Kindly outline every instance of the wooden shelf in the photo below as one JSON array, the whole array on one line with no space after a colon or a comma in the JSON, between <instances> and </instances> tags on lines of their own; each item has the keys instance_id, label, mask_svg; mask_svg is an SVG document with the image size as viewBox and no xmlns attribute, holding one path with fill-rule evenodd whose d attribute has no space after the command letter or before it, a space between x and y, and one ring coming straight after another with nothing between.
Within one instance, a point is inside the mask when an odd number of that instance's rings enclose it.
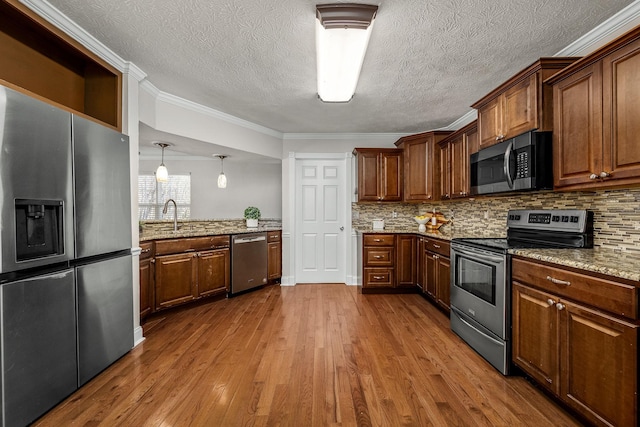
<instances>
[{"instance_id":1,"label":"wooden shelf","mask_svg":"<svg viewBox=\"0 0 640 427\"><path fill-rule=\"evenodd\" d=\"M0 83L13 88L94 120L121 132L121 100L122 74L117 70L30 10L16 0L1 0L0 5L0 56L3 60L0 66Z\"/></svg>"}]
</instances>

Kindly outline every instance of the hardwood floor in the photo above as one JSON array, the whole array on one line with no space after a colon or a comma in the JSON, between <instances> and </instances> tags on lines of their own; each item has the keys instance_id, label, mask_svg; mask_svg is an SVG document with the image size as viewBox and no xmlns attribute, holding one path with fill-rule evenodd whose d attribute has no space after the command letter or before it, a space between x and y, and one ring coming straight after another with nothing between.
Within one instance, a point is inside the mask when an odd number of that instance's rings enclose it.
<instances>
[{"instance_id":1,"label":"hardwood floor","mask_svg":"<svg viewBox=\"0 0 640 427\"><path fill-rule=\"evenodd\" d=\"M521 377L503 377L448 329L448 318L419 295L361 295L354 286L324 285L273 286L234 298L178 310L151 318L146 324L145 341L35 423L39 426L99 425L104 426L422 426L574 426L579 424L542 393Z\"/></svg>"}]
</instances>

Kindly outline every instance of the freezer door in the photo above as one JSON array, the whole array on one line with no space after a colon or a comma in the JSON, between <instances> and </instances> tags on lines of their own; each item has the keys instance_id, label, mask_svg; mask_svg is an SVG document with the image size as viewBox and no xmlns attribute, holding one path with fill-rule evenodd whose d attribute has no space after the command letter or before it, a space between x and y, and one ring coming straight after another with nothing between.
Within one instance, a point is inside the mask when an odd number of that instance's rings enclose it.
<instances>
[{"instance_id":1,"label":"freezer door","mask_svg":"<svg viewBox=\"0 0 640 427\"><path fill-rule=\"evenodd\" d=\"M82 258L116 251L128 248L132 246L131 223L129 141L127 136L83 118L74 115L72 119L73 129L73 146L76 241L76 258Z\"/></svg>"},{"instance_id":2,"label":"freezer door","mask_svg":"<svg viewBox=\"0 0 640 427\"><path fill-rule=\"evenodd\" d=\"M73 256L72 160L71 155L71 118L69 113L0 85L0 274L70 260ZM61 234L54 236L62 242L61 247L34 257L20 257L16 252L16 235L27 236L31 239L42 240L37 223L40 217L31 216L29 220L25 220L23 210L32 208L42 210L45 203L49 206L59 205L55 215L56 229L61 228ZM30 227L29 232L19 233L21 227Z\"/></svg>"},{"instance_id":3,"label":"freezer door","mask_svg":"<svg viewBox=\"0 0 640 427\"><path fill-rule=\"evenodd\" d=\"M17 426L29 424L76 390L77 384L76 327L74 270L69 269L56 273L39 276L2 285L0 291L2 318L2 418L5 426Z\"/></svg>"},{"instance_id":4,"label":"freezer door","mask_svg":"<svg viewBox=\"0 0 640 427\"><path fill-rule=\"evenodd\" d=\"M132 255L126 255L76 267L78 302L78 349L79 371L78 384L80 387L130 350L133 346L133 312Z\"/></svg>"}]
</instances>

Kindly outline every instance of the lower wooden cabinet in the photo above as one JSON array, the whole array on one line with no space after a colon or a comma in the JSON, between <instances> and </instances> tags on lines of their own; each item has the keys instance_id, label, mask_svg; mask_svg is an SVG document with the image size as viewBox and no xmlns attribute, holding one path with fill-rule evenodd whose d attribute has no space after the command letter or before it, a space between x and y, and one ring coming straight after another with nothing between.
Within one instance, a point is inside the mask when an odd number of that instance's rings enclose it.
<instances>
[{"instance_id":1,"label":"lower wooden cabinet","mask_svg":"<svg viewBox=\"0 0 640 427\"><path fill-rule=\"evenodd\" d=\"M396 235L396 251L397 255L396 268L396 287L412 288L416 288L416 272L417 268L415 260L416 256L417 239L415 235L406 234Z\"/></svg>"},{"instance_id":2,"label":"lower wooden cabinet","mask_svg":"<svg viewBox=\"0 0 640 427\"><path fill-rule=\"evenodd\" d=\"M191 253L157 256L155 260L155 309L159 310L188 302L194 300L197 294L197 254L193 252Z\"/></svg>"},{"instance_id":3,"label":"lower wooden cabinet","mask_svg":"<svg viewBox=\"0 0 640 427\"><path fill-rule=\"evenodd\" d=\"M201 298L224 294L229 291L230 283L230 251L229 246L230 240L229 235L192 238L159 240L155 244L156 257L153 261L154 267L154 311L165 309L190 302Z\"/></svg>"},{"instance_id":4,"label":"lower wooden cabinet","mask_svg":"<svg viewBox=\"0 0 640 427\"><path fill-rule=\"evenodd\" d=\"M391 292L423 292L445 310L449 310L450 302L450 260L449 256L450 246L449 241L412 234L402 234L364 233L363 238L362 262L363 284L363 293L369 289L378 291L387 290Z\"/></svg>"},{"instance_id":5,"label":"lower wooden cabinet","mask_svg":"<svg viewBox=\"0 0 640 427\"><path fill-rule=\"evenodd\" d=\"M226 249L222 249L200 252L197 255L197 281L196 285L198 297L210 296L223 293L230 291L230 252L227 247Z\"/></svg>"},{"instance_id":6,"label":"lower wooden cabinet","mask_svg":"<svg viewBox=\"0 0 640 427\"><path fill-rule=\"evenodd\" d=\"M431 238L424 238L423 245L424 254L422 258L424 263L423 272L424 277L423 282L423 292L428 295L431 299L448 312L450 308L450 255L449 257L450 246L449 242Z\"/></svg>"},{"instance_id":7,"label":"lower wooden cabinet","mask_svg":"<svg viewBox=\"0 0 640 427\"><path fill-rule=\"evenodd\" d=\"M364 234L363 239L363 293L370 289L378 289L385 288L392 289L395 285L395 234L377 234Z\"/></svg>"},{"instance_id":8,"label":"lower wooden cabinet","mask_svg":"<svg viewBox=\"0 0 640 427\"><path fill-rule=\"evenodd\" d=\"M282 252L281 231L267 231L268 257L268 280L276 280L282 278Z\"/></svg>"},{"instance_id":9,"label":"lower wooden cabinet","mask_svg":"<svg viewBox=\"0 0 640 427\"><path fill-rule=\"evenodd\" d=\"M624 301L638 303L638 290L635 286L592 277L524 260L514 259L512 264L513 282L512 298L513 308L513 361L535 380L595 425L638 426L638 328L637 310L626 311L631 318L625 318L598 308L600 298L596 299L588 293L601 293L610 297L627 295Z\"/></svg>"},{"instance_id":10,"label":"lower wooden cabinet","mask_svg":"<svg viewBox=\"0 0 640 427\"><path fill-rule=\"evenodd\" d=\"M140 315L140 320L144 320L149 314L153 312L154 306L154 274L153 251L153 242L140 242L141 252L139 259L139 269L140 291L139 295Z\"/></svg>"}]
</instances>

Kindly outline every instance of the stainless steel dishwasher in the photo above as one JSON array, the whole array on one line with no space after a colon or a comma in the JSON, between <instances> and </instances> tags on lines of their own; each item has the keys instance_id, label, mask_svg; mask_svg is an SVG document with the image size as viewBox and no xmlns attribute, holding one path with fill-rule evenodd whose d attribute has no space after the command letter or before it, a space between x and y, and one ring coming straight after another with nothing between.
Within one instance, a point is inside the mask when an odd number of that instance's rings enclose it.
<instances>
[{"instance_id":1,"label":"stainless steel dishwasher","mask_svg":"<svg viewBox=\"0 0 640 427\"><path fill-rule=\"evenodd\" d=\"M238 294L263 285L267 283L267 232L252 233L235 235L232 236L231 261L231 267L232 271L230 297Z\"/></svg>"}]
</instances>

